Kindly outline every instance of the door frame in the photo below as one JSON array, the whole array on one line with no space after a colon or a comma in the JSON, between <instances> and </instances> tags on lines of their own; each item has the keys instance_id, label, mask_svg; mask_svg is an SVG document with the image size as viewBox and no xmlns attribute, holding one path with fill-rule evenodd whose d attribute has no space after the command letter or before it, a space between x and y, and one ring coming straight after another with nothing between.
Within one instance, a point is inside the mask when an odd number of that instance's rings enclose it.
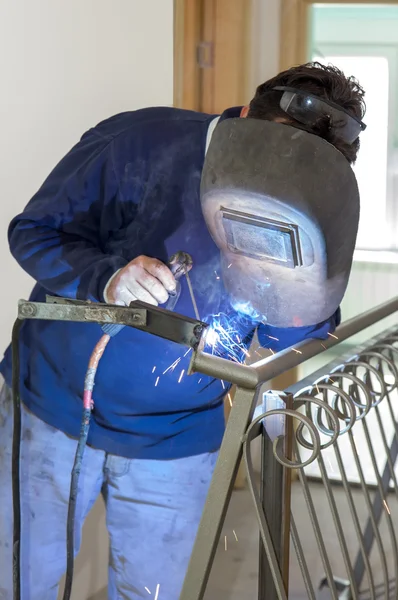
<instances>
[{"instance_id":1,"label":"door frame","mask_svg":"<svg viewBox=\"0 0 398 600\"><path fill-rule=\"evenodd\" d=\"M229 107L245 104L250 99L248 91L252 57L251 12L253 0L173 0L174 16L174 99L173 103L175 107L211 113L219 113Z\"/></svg>"},{"instance_id":2,"label":"door frame","mask_svg":"<svg viewBox=\"0 0 398 600\"><path fill-rule=\"evenodd\" d=\"M202 0L174 0L174 4L173 61L173 105L178 108L182 108L190 110L198 110L200 101L200 73L197 58L197 50L201 35L201 22Z\"/></svg>"},{"instance_id":3,"label":"door frame","mask_svg":"<svg viewBox=\"0 0 398 600\"><path fill-rule=\"evenodd\" d=\"M317 2L316 0L281 0L281 13L279 59L280 71L282 71L296 65L305 63L309 60L308 55L308 47L309 19L311 6L318 3L325 4L347 4L351 5L356 4L361 5L365 4L398 5L398 0L383 0L381 3L374 0L321 0Z\"/></svg>"}]
</instances>

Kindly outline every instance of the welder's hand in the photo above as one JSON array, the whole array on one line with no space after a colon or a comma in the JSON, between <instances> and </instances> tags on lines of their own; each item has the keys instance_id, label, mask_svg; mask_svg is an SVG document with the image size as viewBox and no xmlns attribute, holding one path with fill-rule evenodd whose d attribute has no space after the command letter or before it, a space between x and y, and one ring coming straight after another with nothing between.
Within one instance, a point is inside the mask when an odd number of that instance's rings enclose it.
<instances>
[{"instance_id":1,"label":"welder's hand","mask_svg":"<svg viewBox=\"0 0 398 600\"><path fill-rule=\"evenodd\" d=\"M106 303L128 306L133 300L139 300L154 305L163 304L168 300L169 292L174 292L176 289L176 280L168 267L159 260L145 256L139 256L132 261L125 267L118 271L107 284L104 294Z\"/></svg>"}]
</instances>

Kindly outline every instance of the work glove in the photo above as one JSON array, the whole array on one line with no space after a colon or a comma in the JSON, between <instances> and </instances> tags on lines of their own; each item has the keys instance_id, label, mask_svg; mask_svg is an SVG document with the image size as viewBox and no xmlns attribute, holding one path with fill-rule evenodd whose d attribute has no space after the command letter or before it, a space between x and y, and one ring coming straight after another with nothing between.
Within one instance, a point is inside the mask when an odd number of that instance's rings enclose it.
<instances>
[{"instance_id":1,"label":"work glove","mask_svg":"<svg viewBox=\"0 0 398 600\"><path fill-rule=\"evenodd\" d=\"M104 292L104 298L107 303L125 306L129 306L132 301L137 300L145 302L149 304L156 305L165 303L169 297L169 293L174 293L176 290L176 281L170 269L163 263L157 259L152 258L145 256L139 256L133 260L126 266L115 273L109 281Z\"/></svg>"}]
</instances>

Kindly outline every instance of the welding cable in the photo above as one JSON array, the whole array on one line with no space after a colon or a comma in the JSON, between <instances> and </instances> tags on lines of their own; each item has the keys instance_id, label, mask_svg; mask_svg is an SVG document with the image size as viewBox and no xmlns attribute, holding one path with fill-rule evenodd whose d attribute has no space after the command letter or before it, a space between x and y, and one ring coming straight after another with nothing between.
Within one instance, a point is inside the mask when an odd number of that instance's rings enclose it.
<instances>
[{"instance_id":1,"label":"welding cable","mask_svg":"<svg viewBox=\"0 0 398 600\"><path fill-rule=\"evenodd\" d=\"M92 394L95 382L95 378L99 362L111 337L109 334L104 334L95 347L91 355L85 379L83 402L83 412L80 432L71 479L69 503L67 521L67 564L65 585L64 589L63 600L69 600L71 595L74 569L74 537L75 521L76 503L78 491L78 485L82 462L89 431L91 415L93 404Z\"/></svg>"},{"instance_id":2,"label":"welding cable","mask_svg":"<svg viewBox=\"0 0 398 600\"><path fill-rule=\"evenodd\" d=\"M12 452L12 484L13 506L13 600L20 600L21 596L21 553L20 549L21 541L21 509L20 486L20 460L21 438L21 410L20 387L20 366L19 343L19 335L23 320L17 319L12 330L12 386L13 408L13 429Z\"/></svg>"}]
</instances>

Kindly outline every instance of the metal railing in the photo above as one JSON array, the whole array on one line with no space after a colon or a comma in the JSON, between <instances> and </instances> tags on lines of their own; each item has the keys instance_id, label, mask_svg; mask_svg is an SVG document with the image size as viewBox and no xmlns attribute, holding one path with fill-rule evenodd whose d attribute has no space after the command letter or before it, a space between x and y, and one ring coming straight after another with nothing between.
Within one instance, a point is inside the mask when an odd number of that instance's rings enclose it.
<instances>
[{"instance_id":1,"label":"metal railing","mask_svg":"<svg viewBox=\"0 0 398 600\"><path fill-rule=\"evenodd\" d=\"M397 540L388 496L390 489L398 496L398 482L394 470L398 454L398 328L386 332L353 354L331 365L284 392L265 392L259 415L254 416L263 383L317 355L398 311L398 297L341 325L335 334L323 342L316 340L305 342L248 366L212 356L203 352L203 323L141 303L135 303L127 308L48 298L46 303L20 302L18 316L13 335L13 395L14 399L13 482L14 510L14 568L15 598L20 597L20 509L19 486L20 418L18 333L23 319L38 319L116 323L139 328L194 349L189 372L200 372L235 384L237 388L181 594L179 600L202 600L206 587L242 455L246 465L262 541L259 592L260 600L286 600L289 596L290 538L293 543L308 598L315 599L314 579L291 507L292 490L291 473L294 468L298 471L310 523L325 575L321 587L335 600L341 596L359 599L365 575L368 587L368 600L398 595L394 584L398 577L398 559ZM330 553L313 495L308 469L317 464L338 545L338 550L345 572L334 572L335 561ZM336 479L328 470L325 455L332 452L356 539L356 557L352 551L352 542L337 504L333 484ZM259 489L256 484L251 453L251 441L262 435L263 452L262 481ZM359 484L366 510L367 522L363 527L351 484ZM364 466L356 439L358 428L362 431L373 480ZM340 444L346 439L357 477L355 482L347 471L347 450L343 453ZM379 559L375 569L370 559L373 546L377 549ZM377 446L375 435L377 427L381 443ZM380 572L382 577L379 583L376 576ZM294 431L293 420L299 423Z\"/></svg>"},{"instance_id":2,"label":"metal railing","mask_svg":"<svg viewBox=\"0 0 398 600\"><path fill-rule=\"evenodd\" d=\"M296 418L300 422L295 433L293 454L310 523L325 575L320 584L322 589L327 588L329 597L336 599L341 596L357 599L366 591L369 599L397 597L398 547L391 506L388 502L390 492L398 496L398 484L396 470L398 451L398 326L383 333L343 359L335 361L310 377L286 390L285 398L289 397L294 409L304 410ZM322 525L325 519L325 505L316 507L311 489L308 467L315 462L317 466L317 474L323 487L324 497L339 553L339 563L344 572L335 573L328 549L325 536ZM291 516L291 536L308 597L314 600L316 593L293 512ZM265 577L260 588L260 598L266 599L276 594L280 598L286 597L286 589L276 589L273 575L274 585ZM267 462L262 462L265 473L271 468L269 446L272 441L265 423L263 451L267 453ZM269 488L263 491L263 505L267 511L267 503L280 503L282 498L269 493ZM344 498L349 514L351 527L347 528L347 515L342 516L335 497ZM282 471L293 466L289 457L274 454ZM277 547L281 544L281 532L272 538ZM361 498L354 498L354 486L359 486ZM349 550L355 537L357 542L357 553ZM265 394L264 403L269 406L270 394ZM341 483L342 489L336 490L333 483ZM379 556L371 562L372 551ZM331 462L330 455L334 458L334 468ZM351 462L351 473L346 472ZM385 531L380 530L383 520Z\"/></svg>"},{"instance_id":3,"label":"metal railing","mask_svg":"<svg viewBox=\"0 0 398 600\"><path fill-rule=\"evenodd\" d=\"M398 579L398 548L391 507L387 501L391 489L398 497L398 481L394 470L398 453L398 328L385 332L349 355L336 361L283 392L266 392L255 415L261 384L336 345L398 310L398 297L343 324L332 337L322 343L316 340L306 342L250 366L244 366L211 357L198 350L192 358L191 369L230 381L238 386L183 588L180 600L199 600L203 598L230 498L239 462L243 453L261 536L259 594L260 600L284 600L297 594L297 589L289 589L290 539L293 545L308 598L312 600L320 594L334 598L362 598L364 579L367 586L367 600L397 596L395 583ZM324 576L315 581L295 518L295 509L291 510L292 487L291 472L297 470L313 538L313 545L321 562ZM324 495L323 512L328 506L329 524L334 527L335 543L324 536L324 518L314 500L311 467L316 464L318 471L314 477L321 482ZM262 436L262 473L260 487L256 483L250 444L258 436ZM365 467L357 441L358 429L362 432L363 443L368 451ZM339 484L338 493L344 495L346 512L342 515L336 496L335 482ZM366 524L363 510L358 511L357 486L366 511ZM375 567L370 560L373 547L379 552ZM328 465L332 453L335 467L332 473ZM348 460L356 477L347 471ZM345 439L346 446L343 455L341 443ZM381 528L384 520L386 533ZM335 572L336 563L340 570Z\"/></svg>"}]
</instances>

